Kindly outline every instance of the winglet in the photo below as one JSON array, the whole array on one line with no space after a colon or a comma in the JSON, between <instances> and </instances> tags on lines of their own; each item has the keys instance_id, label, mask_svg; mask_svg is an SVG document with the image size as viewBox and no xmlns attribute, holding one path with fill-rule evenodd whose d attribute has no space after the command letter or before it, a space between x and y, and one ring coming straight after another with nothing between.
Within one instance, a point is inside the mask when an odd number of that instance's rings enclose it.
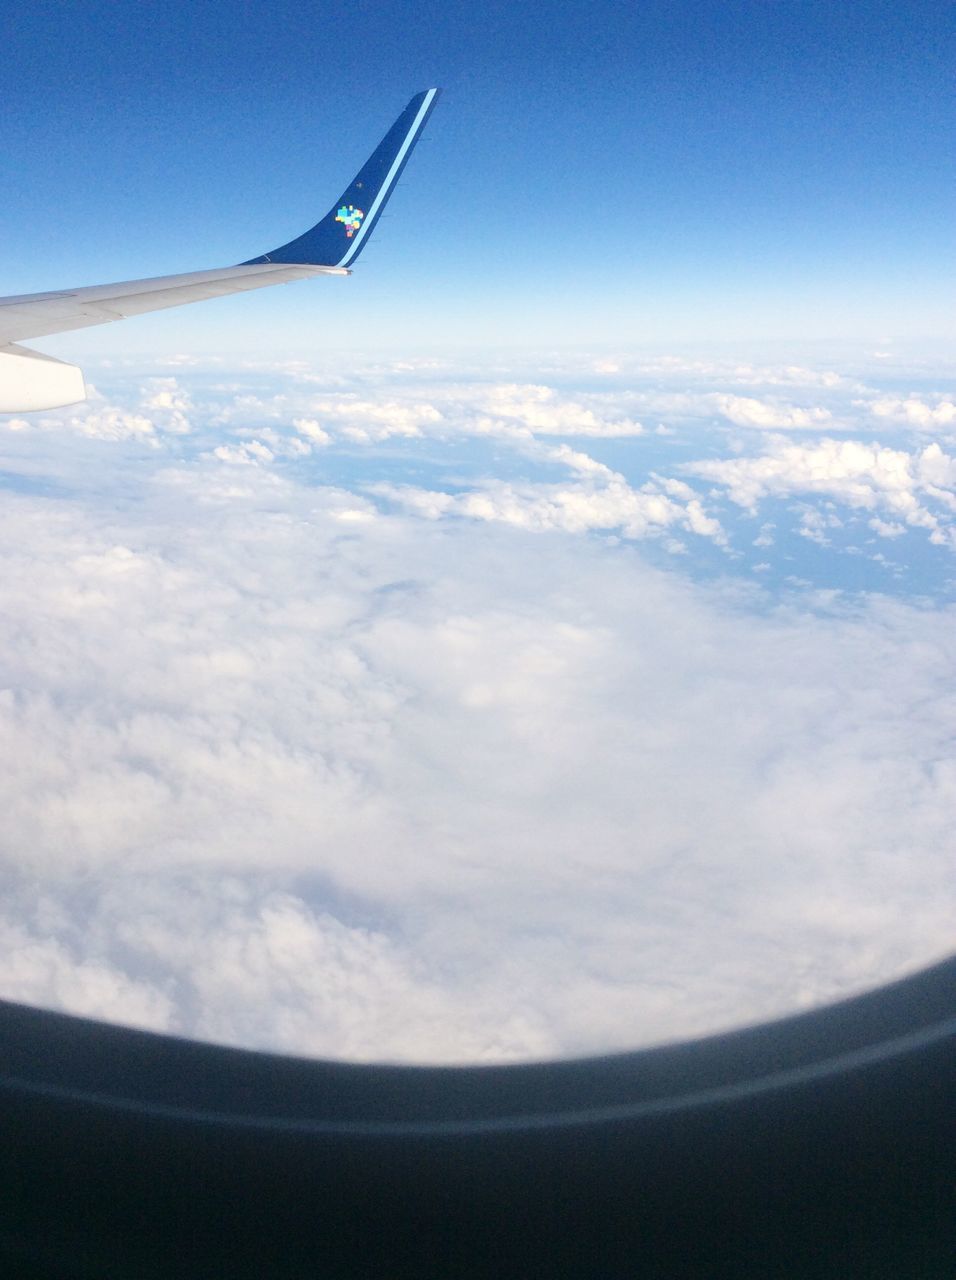
<instances>
[{"instance_id":1,"label":"winglet","mask_svg":"<svg viewBox=\"0 0 956 1280\"><path fill-rule=\"evenodd\" d=\"M431 88L414 96L352 182L326 216L301 236L242 265L276 264L300 264L347 267L358 257L399 178L440 94L439 88Z\"/></svg>"}]
</instances>

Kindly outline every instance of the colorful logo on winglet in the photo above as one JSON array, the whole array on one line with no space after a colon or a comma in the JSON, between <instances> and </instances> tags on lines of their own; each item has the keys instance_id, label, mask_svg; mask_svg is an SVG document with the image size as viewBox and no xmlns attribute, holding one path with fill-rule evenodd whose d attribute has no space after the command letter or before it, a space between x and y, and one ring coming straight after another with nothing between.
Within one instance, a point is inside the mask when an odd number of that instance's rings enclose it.
<instances>
[{"instance_id":1,"label":"colorful logo on winglet","mask_svg":"<svg viewBox=\"0 0 956 1280\"><path fill-rule=\"evenodd\" d=\"M335 220L344 224L347 238L351 238L359 228L365 215L363 211L351 205L343 205L337 211Z\"/></svg>"}]
</instances>

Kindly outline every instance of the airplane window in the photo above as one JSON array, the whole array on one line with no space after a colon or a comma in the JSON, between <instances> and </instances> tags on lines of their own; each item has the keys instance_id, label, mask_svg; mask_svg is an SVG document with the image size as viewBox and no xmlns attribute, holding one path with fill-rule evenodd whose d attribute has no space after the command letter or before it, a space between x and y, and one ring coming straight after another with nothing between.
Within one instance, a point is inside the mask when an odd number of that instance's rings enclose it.
<instances>
[{"instance_id":1,"label":"airplane window","mask_svg":"<svg viewBox=\"0 0 956 1280\"><path fill-rule=\"evenodd\" d=\"M93 0L66 23L50 4L27 5L3 40L9 66L0 370L0 1259L39 1275L580 1275L711 1276L942 1276L952 1272L956 720L956 427L944 117L950 74L936 5L736 6L693 0L477 7L243 4L226 24L218 5L117 6Z\"/></svg>"},{"instance_id":2,"label":"airplane window","mask_svg":"<svg viewBox=\"0 0 956 1280\"><path fill-rule=\"evenodd\" d=\"M570 11L546 39L564 73L543 75L539 41L509 9L476 38L503 79L457 102L460 48L444 48L452 98L422 80L358 94L346 69L284 78L286 98L249 120L248 94L284 60L263 54L265 38L302 57L304 14L236 25L237 74L225 93L218 26L172 13L167 47L128 13L116 33L96 5L68 43L38 15L11 36L23 128L9 143L23 228L0 309L0 731L3 895L0 899L0 998L210 1042L354 1062L495 1063L538 1061L666 1044L818 1007L917 971L954 949L953 721L956 404L936 250L944 220L929 127L943 100L939 39L898 14L861 29L838 14L752 13L744 36L720 5L685 29L694 6L648 4L598 23ZM143 130L97 54L118 40L117 65L138 71L151 48ZM369 16L376 55L413 37ZM29 68L49 65L62 131ZM912 174L913 200L885 188L887 172ZM126 192L103 241L110 180ZM905 299L885 264L911 263ZM328 34L357 16L335 0ZM744 50L762 49L756 81Z\"/></svg>"}]
</instances>

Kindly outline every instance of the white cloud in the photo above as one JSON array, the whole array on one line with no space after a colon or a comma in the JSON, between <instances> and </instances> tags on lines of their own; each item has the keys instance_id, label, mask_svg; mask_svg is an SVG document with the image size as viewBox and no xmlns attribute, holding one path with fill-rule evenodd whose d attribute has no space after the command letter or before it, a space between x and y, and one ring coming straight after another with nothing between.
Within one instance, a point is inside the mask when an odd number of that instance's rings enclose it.
<instances>
[{"instance_id":1,"label":"white cloud","mask_svg":"<svg viewBox=\"0 0 956 1280\"><path fill-rule=\"evenodd\" d=\"M732 501L754 513L764 497L811 493L827 495L855 509L883 509L907 524L928 529L934 541L944 541L952 535L946 514L931 511L925 503L926 498L953 507L956 462L935 443L913 453L855 440L823 439L811 445L797 444L783 438L775 438L760 456L694 462L685 466L685 471L726 487Z\"/></svg>"},{"instance_id":2,"label":"white cloud","mask_svg":"<svg viewBox=\"0 0 956 1280\"><path fill-rule=\"evenodd\" d=\"M538 436L575 436L599 438L635 437L645 432L641 424L620 411L613 396L595 394L571 396L541 384L451 381L434 378L405 387L399 382L391 382L386 393L376 400L348 389L315 396L303 374L298 380L303 391L265 399L244 393L233 396L229 405L218 411L217 420L225 424L264 416L274 420L294 409L330 438L340 437L357 444L374 444L392 438L445 437L456 434L528 439Z\"/></svg>"},{"instance_id":3,"label":"white cloud","mask_svg":"<svg viewBox=\"0 0 956 1280\"><path fill-rule=\"evenodd\" d=\"M829 391L865 389L856 377L827 368L820 368L794 362L787 363L667 354L644 354L631 349L618 351L612 356L575 357L574 353L564 353L559 364L554 365L554 370L563 374L579 370L584 374L620 375L621 379L660 384L671 381L683 387L705 382L713 386L754 387L790 386L823 388ZM547 361L540 361L539 368L550 372Z\"/></svg>"},{"instance_id":4,"label":"white cloud","mask_svg":"<svg viewBox=\"0 0 956 1280\"><path fill-rule=\"evenodd\" d=\"M833 512L825 513L811 507L804 507L800 513L800 526L798 530L798 534L822 547L830 546L830 539L826 531L843 527L843 523Z\"/></svg>"},{"instance_id":5,"label":"white cloud","mask_svg":"<svg viewBox=\"0 0 956 1280\"><path fill-rule=\"evenodd\" d=\"M637 490L621 475L582 452L563 445L545 449L543 455L568 467L579 479L569 484L520 484L490 480L474 488L454 494L380 482L368 490L428 520L450 515L506 524L529 530L580 533L596 530L620 530L628 538L650 537L675 524L721 545L727 540L718 520L708 515L699 497L683 482L656 477Z\"/></svg>"},{"instance_id":6,"label":"white cloud","mask_svg":"<svg viewBox=\"0 0 956 1280\"><path fill-rule=\"evenodd\" d=\"M767 429L821 429L831 422L830 410L821 407L801 408L743 396L716 394L710 398L716 411L729 421L739 426Z\"/></svg>"},{"instance_id":7,"label":"white cloud","mask_svg":"<svg viewBox=\"0 0 956 1280\"><path fill-rule=\"evenodd\" d=\"M169 994L151 983L131 979L114 966L83 953L82 946L71 947L49 934L50 920L44 920L42 908L34 913L40 918L36 932L0 909L0 954L2 958L2 990L4 998L27 1004L64 1008L78 1015L100 1018L159 1031L174 1030L175 1009Z\"/></svg>"},{"instance_id":8,"label":"white cloud","mask_svg":"<svg viewBox=\"0 0 956 1280\"><path fill-rule=\"evenodd\" d=\"M160 446L144 452L139 430L90 441L61 414L62 449L24 429L3 438L15 474L59 480L52 494L6 491L0 518L0 995L217 1040L339 1057L438 1061L504 1060L626 1048L770 1016L894 977L953 948L956 622L952 609L870 598L850 607L821 592L770 607L765 563L710 588L652 568L628 539L655 535L682 567L704 539L724 536L692 484L657 470L636 481L553 433L621 435L632 402L519 382L427 384L434 371L411 367L339 398L303 380L229 389L221 423L196 388L147 385L162 402L140 412ZM772 437L758 456L713 457L690 468L748 510L773 495L799 503L801 529L826 539L853 508L884 538L914 523L945 537L955 488L954 459L935 442L918 451L804 436L802 444ZM478 435L488 422L505 459L562 468L558 480L376 486L371 465L356 476L366 495L319 483L345 431L421 430L435 454L446 435ZM321 463L300 484L280 460L314 445ZM181 395L190 401L188 438L161 426ZM387 492L399 514L369 499ZM772 545L768 521L755 545Z\"/></svg>"},{"instance_id":9,"label":"white cloud","mask_svg":"<svg viewBox=\"0 0 956 1280\"><path fill-rule=\"evenodd\" d=\"M869 526L882 537L891 539L898 538L906 533L905 526L897 522L888 522L883 520L878 517L874 517L868 522Z\"/></svg>"},{"instance_id":10,"label":"white cloud","mask_svg":"<svg viewBox=\"0 0 956 1280\"><path fill-rule=\"evenodd\" d=\"M171 377L150 378L139 390L134 409L110 404L95 386L88 385L89 400L81 406L75 406L44 416L38 414L6 421L6 429L14 431L64 431L88 438L112 442L137 440L157 448L159 435L185 435L192 430L188 415L193 407L188 393Z\"/></svg>"},{"instance_id":11,"label":"white cloud","mask_svg":"<svg viewBox=\"0 0 956 1280\"><path fill-rule=\"evenodd\" d=\"M442 416L438 409L427 403L402 401L398 399L370 400L361 398L352 393L342 393L334 396L310 397L307 403L309 413L325 431L333 424L349 439L359 443L380 442L392 437L417 437L423 434L423 429L441 422Z\"/></svg>"},{"instance_id":12,"label":"white cloud","mask_svg":"<svg viewBox=\"0 0 956 1280\"><path fill-rule=\"evenodd\" d=\"M150 411L154 421L157 421L163 430L177 434L185 434L191 430L190 416L194 407L189 394L177 381L175 377L158 377L149 379L141 392L141 407L144 412Z\"/></svg>"},{"instance_id":13,"label":"white cloud","mask_svg":"<svg viewBox=\"0 0 956 1280\"><path fill-rule=\"evenodd\" d=\"M232 464L253 465L274 460L275 453L260 441L254 440L237 446L224 445L216 447L212 452L212 456L220 461Z\"/></svg>"},{"instance_id":14,"label":"white cloud","mask_svg":"<svg viewBox=\"0 0 956 1280\"><path fill-rule=\"evenodd\" d=\"M297 418L293 420L294 429L313 443L324 447L330 445L332 437L315 419Z\"/></svg>"},{"instance_id":15,"label":"white cloud","mask_svg":"<svg viewBox=\"0 0 956 1280\"><path fill-rule=\"evenodd\" d=\"M569 435L608 438L642 435L644 429L640 423L622 416L605 417L596 412L593 399L591 404L562 396L550 387L532 384L499 384L478 395L479 407L493 418L515 421L535 435Z\"/></svg>"},{"instance_id":16,"label":"white cloud","mask_svg":"<svg viewBox=\"0 0 956 1280\"><path fill-rule=\"evenodd\" d=\"M630 412L665 420L663 425L686 422L711 421L715 418L742 428L772 431L785 430L820 431L834 428L834 416L831 408L818 404L795 404L774 394L762 397L707 389L673 389L666 384L659 386L645 386L605 393L594 399L602 401L604 414L614 413L621 415ZM813 392L815 399L820 388L815 383ZM612 435L613 431L607 430L599 434Z\"/></svg>"},{"instance_id":17,"label":"white cloud","mask_svg":"<svg viewBox=\"0 0 956 1280\"><path fill-rule=\"evenodd\" d=\"M71 417L68 421L70 426L80 434L90 438L111 441L119 441L132 438L147 440L154 435L156 429L153 420L141 413L129 413L113 407L93 409Z\"/></svg>"},{"instance_id":18,"label":"white cloud","mask_svg":"<svg viewBox=\"0 0 956 1280\"><path fill-rule=\"evenodd\" d=\"M880 419L903 423L922 429L956 426L956 403L941 396L936 397L935 403L928 403L924 398L917 396L902 398L887 396L875 400L854 402L860 407Z\"/></svg>"},{"instance_id":19,"label":"white cloud","mask_svg":"<svg viewBox=\"0 0 956 1280\"><path fill-rule=\"evenodd\" d=\"M608 467L592 458L582 451L576 450L565 444L544 449L544 455L567 466L573 471L581 475L606 481L620 478Z\"/></svg>"}]
</instances>

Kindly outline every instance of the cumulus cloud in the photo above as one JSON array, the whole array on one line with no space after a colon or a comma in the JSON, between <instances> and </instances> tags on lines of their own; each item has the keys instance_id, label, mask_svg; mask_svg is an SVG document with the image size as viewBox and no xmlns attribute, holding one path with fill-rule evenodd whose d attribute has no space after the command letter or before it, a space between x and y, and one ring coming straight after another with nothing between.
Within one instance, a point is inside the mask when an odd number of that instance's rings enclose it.
<instances>
[{"instance_id":1,"label":"cumulus cloud","mask_svg":"<svg viewBox=\"0 0 956 1280\"><path fill-rule=\"evenodd\" d=\"M191 429L189 415L193 408L189 393L172 377L158 377L150 379L138 389L133 406L112 405L92 384L88 386L89 400L82 405L46 415L35 414L28 418L4 418L4 427L14 431L67 431L87 438L108 441L139 440L156 448L159 436L187 434Z\"/></svg>"},{"instance_id":2,"label":"cumulus cloud","mask_svg":"<svg viewBox=\"0 0 956 1280\"><path fill-rule=\"evenodd\" d=\"M371 400L359 397L353 393L341 393L335 396L313 397L308 402L310 417L316 421L320 429L327 431L333 424L350 440L360 443L380 442L392 437L419 437L425 428L441 422L443 416L432 404L411 402L395 399Z\"/></svg>"},{"instance_id":3,"label":"cumulus cloud","mask_svg":"<svg viewBox=\"0 0 956 1280\"><path fill-rule=\"evenodd\" d=\"M816 405L799 406L775 396L760 397L723 392L703 391L685 392L638 392L637 402L646 407L645 411L673 418L677 421L699 419L719 419L738 427L769 431L786 430L817 431L828 428L833 422L833 412L827 407Z\"/></svg>"},{"instance_id":4,"label":"cumulus cloud","mask_svg":"<svg viewBox=\"0 0 956 1280\"><path fill-rule=\"evenodd\" d=\"M168 993L150 982L131 979L116 966L90 955L84 945L70 945L51 933L51 926L70 933L59 907L54 908L57 918L54 922L46 917L51 903L41 903L38 908L30 904L30 915L34 917L34 928L0 908L0 954L2 958L2 996L6 999L28 1004L62 1008L81 1016L96 1017L158 1031L172 1031L175 1021L174 1004Z\"/></svg>"},{"instance_id":5,"label":"cumulus cloud","mask_svg":"<svg viewBox=\"0 0 956 1280\"><path fill-rule=\"evenodd\" d=\"M191 429L189 416L194 408L189 394L177 381L175 377L157 377L149 379L141 392L141 407L144 412L151 411L151 416L165 431L181 434L188 433Z\"/></svg>"},{"instance_id":6,"label":"cumulus cloud","mask_svg":"<svg viewBox=\"0 0 956 1280\"><path fill-rule=\"evenodd\" d=\"M366 391L338 390L317 395L309 390L309 378L301 374L296 381L305 389L292 398L295 411L330 438L340 437L354 444L378 444L391 438L445 437L456 434L530 439L536 436L575 436L610 439L643 435L644 427L621 410L610 397L595 393L572 396L545 384L478 381L470 383L439 377L440 370L426 364L410 367L430 378L407 387L393 382L379 399L370 399ZM284 391L280 397L263 398L239 393L217 411L217 420L223 423L241 422L253 416L274 419L289 415L291 393Z\"/></svg>"},{"instance_id":7,"label":"cumulus cloud","mask_svg":"<svg viewBox=\"0 0 956 1280\"><path fill-rule=\"evenodd\" d=\"M492 417L516 421L534 434L592 436L608 438L643 434L643 425L626 417L614 416L610 417L600 416L592 407L578 399L564 397L548 386L534 385L501 384L492 387L479 398L479 404Z\"/></svg>"},{"instance_id":8,"label":"cumulus cloud","mask_svg":"<svg viewBox=\"0 0 956 1280\"><path fill-rule=\"evenodd\" d=\"M956 425L956 402L938 395L932 403L920 396L910 396L903 398L888 396L868 401L859 401L855 403L877 418L919 427L935 429Z\"/></svg>"},{"instance_id":9,"label":"cumulus cloud","mask_svg":"<svg viewBox=\"0 0 956 1280\"><path fill-rule=\"evenodd\" d=\"M806 409L770 402L751 397L717 394L712 399L715 410L729 421L739 426L778 429L810 428L818 429L831 421L830 411L819 407Z\"/></svg>"},{"instance_id":10,"label":"cumulus cloud","mask_svg":"<svg viewBox=\"0 0 956 1280\"><path fill-rule=\"evenodd\" d=\"M718 522L706 516L698 501L682 507L659 492L644 492L632 489L620 476L613 476L604 484L520 486L492 481L478 489L455 495L418 489L408 486L376 486L374 491L409 509L428 516L457 515L483 521L499 522L531 530L561 530L571 532L594 530L621 530L627 537L638 538L678 522L707 536L719 536L720 528Z\"/></svg>"},{"instance_id":11,"label":"cumulus cloud","mask_svg":"<svg viewBox=\"0 0 956 1280\"><path fill-rule=\"evenodd\" d=\"M868 523L870 527L882 537L887 538L897 538L905 534L906 531L904 526L897 522L883 520L878 517L873 517Z\"/></svg>"},{"instance_id":12,"label":"cumulus cloud","mask_svg":"<svg viewBox=\"0 0 956 1280\"><path fill-rule=\"evenodd\" d=\"M707 514L699 497L683 482L655 477L637 490L622 475L580 451L562 445L545 450L545 456L568 467L579 478L571 484L519 484L490 480L464 492L448 493L406 485L376 484L368 490L418 515L433 519L450 516L502 523L534 531L560 530L573 533L620 530L627 538L644 538L675 524L721 545L727 540L718 520Z\"/></svg>"},{"instance_id":13,"label":"cumulus cloud","mask_svg":"<svg viewBox=\"0 0 956 1280\"><path fill-rule=\"evenodd\" d=\"M764 497L814 493L832 497L852 508L873 510L881 507L906 524L929 529L931 540L941 543L952 540L953 528L946 515L928 509L927 498L953 509L956 462L935 443L913 453L855 440L823 439L812 445L796 444L784 438L775 438L760 456L694 462L684 468L690 473L726 487L732 501L754 513Z\"/></svg>"},{"instance_id":14,"label":"cumulus cloud","mask_svg":"<svg viewBox=\"0 0 956 1280\"><path fill-rule=\"evenodd\" d=\"M152 419L141 413L129 413L110 407L111 408L95 409L72 417L70 421L72 426L82 435L95 439L117 441L132 438L146 439L154 435L156 427Z\"/></svg>"},{"instance_id":15,"label":"cumulus cloud","mask_svg":"<svg viewBox=\"0 0 956 1280\"><path fill-rule=\"evenodd\" d=\"M216 447L212 452L212 456L220 461L233 464L248 465L255 465L259 463L274 461L275 453L267 446L257 439L235 446L224 445Z\"/></svg>"},{"instance_id":16,"label":"cumulus cloud","mask_svg":"<svg viewBox=\"0 0 956 1280\"><path fill-rule=\"evenodd\" d=\"M338 398L307 383L237 384L206 403L200 385L145 384L162 403L118 409L149 421L157 447L142 450L142 431L92 438L61 413L57 449L28 429L3 438L12 481L0 512L0 995L214 1040L352 1059L495 1061L628 1048L768 1017L892 978L952 949L955 911L954 609L873 596L846 603L833 593L765 594L766 561L707 586L687 572L695 552L728 536L694 486L696 476L749 512L771 496L789 498L807 535L831 538L849 511L862 511L881 539L913 526L945 534L956 484L953 459L936 441L919 450L851 440L770 437L760 455L710 456L673 476L657 456L638 478L624 475L622 432L582 445L588 423L634 422L621 399L603 402L582 391L529 394L530 381L456 383L422 392L434 370L409 368ZM328 483L345 430L387 431L395 404L411 404L407 450L498 422L504 462L548 469L544 480L494 474L442 484L374 480L397 446ZM653 569L637 539L655 536L679 570ZM189 415L188 435L161 426L177 410ZM780 516L758 533L755 545L773 547Z\"/></svg>"},{"instance_id":17,"label":"cumulus cloud","mask_svg":"<svg viewBox=\"0 0 956 1280\"><path fill-rule=\"evenodd\" d=\"M315 419L301 418L295 418L292 424L297 432L306 438L310 443L325 447L331 443L332 437Z\"/></svg>"},{"instance_id":18,"label":"cumulus cloud","mask_svg":"<svg viewBox=\"0 0 956 1280\"><path fill-rule=\"evenodd\" d=\"M832 511L825 513L813 508L803 508L800 513L800 524L798 530L799 535L813 542L822 547L830 546L830 538L827 531L843 527L843 522Z\"/></svg>"}]
</instances>

